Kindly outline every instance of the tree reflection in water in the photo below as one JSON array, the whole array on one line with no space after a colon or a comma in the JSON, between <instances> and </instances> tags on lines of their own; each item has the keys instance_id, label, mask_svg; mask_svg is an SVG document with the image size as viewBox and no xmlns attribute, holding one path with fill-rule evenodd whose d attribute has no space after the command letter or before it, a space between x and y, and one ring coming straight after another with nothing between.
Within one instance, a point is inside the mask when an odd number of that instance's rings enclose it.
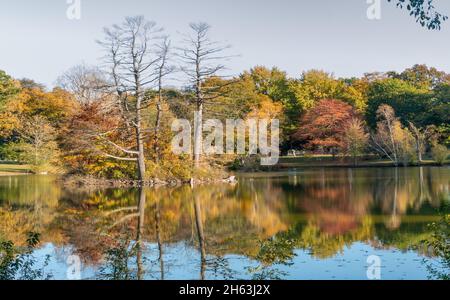
<instances>
[{"instance_id":1,"label":"tree reflection in water","mask_svg":"<svg viewBox=\"0 0 450 300\"><path fill-rule=\"evenodd\" d=\"M171 278L180 266L170 249L184 245L186 251L196 251L198 266L197 279L252 277L256 279L286 278L298 250L303 250L316 259L327 259L342 252L356 242L362 242L376 249L414 250L421 253L445 257L446 249L431 253L420 247L422 241L443 238L434 231L444 232L445 226L427 227L431 223L437 223L440 219L436 211L449 197L450 172L448 168L428 168L386 169L337 169L267 174L255 174L242 176L237 185L182 186L177 188L139 189L66 189L55 183L41 182L34 177L12 180L0 179L0 239L24 246L25 233L37 228L42 233L41 240L59 246L70 245L75 253L81 257L85 265L101 267L94 277L105 279L160 279ZM236 259L248 258L249 265L236 267Z\"/></svg>"}]
</instances>

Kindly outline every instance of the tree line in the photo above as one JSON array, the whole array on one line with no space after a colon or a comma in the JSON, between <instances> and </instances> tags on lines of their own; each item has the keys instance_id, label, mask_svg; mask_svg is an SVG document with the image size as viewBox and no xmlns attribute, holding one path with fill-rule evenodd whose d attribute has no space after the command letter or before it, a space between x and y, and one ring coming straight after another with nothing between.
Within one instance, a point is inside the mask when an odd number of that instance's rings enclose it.
<instances>
[{"instance_id":1,"label":"tree line","mask_svg":"<svg viewBox=\"0 0 450 300\"><path fill-rule=\"evenodd\" d=\"M0 70L0 158L30 164L36 172L62 172L112 178L188 178L210 174L211 167L227 165L243 158L230 155L220 158L198 154L193 157L173 154L170 150L172 137L171 124L175 118L193 119L195 111L200 121L206 119L241 119L260 118L279 119L281 126L281 148L283 153L298 150L313 154L327 154L353 157L355 164L362 155L371 154L391 160L395 165L421 163L425 154L432 154L436 161L443 163L447 157L450 140L450 74L425 65L415 65L401 72L368 73L358 78L337 78L331 73L319 70L304 71L297 77L291 77L277 67L257 66L236 76L226 76L226 62L233 58L229 46L211 39L209 25L205 23L191 23L180 45L173 46L171 40L157 24L140 17L127 17L122 23L106 28L98 44L105 56L98 66L77 65L60 76L54 89L50 91L40 84L28 79L15 79ZM169 87L175 77L181 82L180 87ZM201 139L194 139L193 149L201 147ZM201 136L201 125L193 129L196 137Z\"/></svg>"}]
</instances>

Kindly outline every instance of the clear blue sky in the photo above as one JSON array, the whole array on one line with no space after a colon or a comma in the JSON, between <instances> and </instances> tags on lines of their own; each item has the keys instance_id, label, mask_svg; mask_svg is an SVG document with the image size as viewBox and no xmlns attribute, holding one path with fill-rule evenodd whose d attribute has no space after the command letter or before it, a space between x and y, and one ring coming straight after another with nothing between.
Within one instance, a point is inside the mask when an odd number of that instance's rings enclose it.
<instances>
[{"instance_id":1,"label":"clear blue sky","mask_svg":"<svg viewBox=\"0 0 450 300\"><path fill-rule=\"evenodd\" d=\"M82 0L82 20L75 21L66 19L67 0L0 0L0 68L17 78L26 77L51 86L63 71L81 62L95 65L102 54L95 40L102 37L102 28L121 21L125 16L142 15L164 27L172 37L174 45L180 38L179 33L187 30L190 21L204 21L213 26L212 35L214 39L225 41L233 46L233 52L240 55L228 64L231 73L237 74L256 65L277 66L292 76L297 76L304 70L315 68L332 72L337 76L359 76L366 72L375 71L401 70L416 63L425 63L450 73L450 21L445 22L441 31L429 31L420 27L406 12L395 8L393 4L382 0L382 19L377 21L368 20L366 16L367 5L366 0L181 0ZM435 0L437 9L450 16L450 0Z\"/></svg>"}]
</instances>

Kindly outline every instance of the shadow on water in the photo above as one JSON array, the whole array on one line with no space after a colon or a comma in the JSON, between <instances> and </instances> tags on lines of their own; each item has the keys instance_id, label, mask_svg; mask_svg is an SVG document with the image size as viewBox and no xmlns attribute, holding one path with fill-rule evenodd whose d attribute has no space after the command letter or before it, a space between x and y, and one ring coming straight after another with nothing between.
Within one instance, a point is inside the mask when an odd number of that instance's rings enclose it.
<instances>
[{"instance_id":1,"label":"shadow on water","mask_svg":"<svg viewBox=\"0 0 450 300\"><path fill-rule=\"evenodd\" d=\"M28 272L39 277L52 273L52 278L65 278L67 267L65 256L74 254L79 256L83 264L82 277L113 280L120 279L323 279L344 278L365 279L366 259L368 255L379 255L386 264L382 278L393 279L448 278L449 264L448 234L449 230L448 212L439 214L438 209L448 208L450 173L449 168L322 169L292 172L240 175L238 184L149 189L67 189L46 176L6 177L0 178L0 231L2 271L16 259L35 260L33 264L26 264ZM39 244L27 245L28 232L40 232ZM8 277L19 278L20 267ZM33 266L37 270L47 269L47 273L32 273Z\"/></svg>"}]
</instances>

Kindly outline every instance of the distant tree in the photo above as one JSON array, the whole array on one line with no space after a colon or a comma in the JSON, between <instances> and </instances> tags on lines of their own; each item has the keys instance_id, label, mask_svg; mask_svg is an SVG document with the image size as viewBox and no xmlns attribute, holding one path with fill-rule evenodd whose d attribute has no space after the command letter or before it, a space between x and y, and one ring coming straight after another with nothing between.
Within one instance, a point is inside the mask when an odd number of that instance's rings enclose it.
<instances>
[{"instance_id":1,"label":"distant tree","mask_svg":"<svg viewBox=\"0 0 450 300\"><path fill-rule=\"evenodd\" d=\"M433 145L433 146L431 151L433 159L434 160L439 164L443 165L449 155L449 151L447 147L443 145L437 144Z\"/></svg>"},{"instance_id":2,"label":"distant tree","mask_svg":"<svg viewBox=\"0 0 450 300\"><path fill-rule=\"evenodd\" d=\"M42 116L57 130L61 129L69 118L77 111L78 105L71 94L63 90L56 88L50 93L33 86L32 88L22 88L20 92L4 104L3 109L0 110L0 137L8 140L17 140L17 133L21 126L21 120L29 118L33 116Z\"/></svg>"},{"instance_id":3,"label":"distant tree","mask_svg":"<svg viewBox=\"0 0 450 300\"><path fill-rule=\"evenodd\" d=\"M337 99L350 104L359 110L364 110L365 106L365 98L362 92L343 80L335 79L332 74L317 70L311 70L303 73L300 79L292 82L291 87L294 93L300 109L307 110L314 106L319 101L323 99Z\"/></svg>"},{"instance_id":4,"label":"distant tree","mask_svg":"<svg viewBox=\"0 0 450 300\"><path fill-rule=\"evenodd\" d=\"M282 104L274 101L272 100L268 97L260 96L260 99L258 104L253 107L252 111L248 114L247 114L246 118L263 119L281 119L282 117Z\"/></svg>"},{"instance_id":5,"label":"distant tree","mask_svg":"<svg viewBox=\"0 0 450 300\"><path fill-rule=\"evenodd\" d=\"M437 133L439 134L438 138L440 143L441 143L447 146L448 147L450 147L450 123L446 123L448 124L443 124L437 127Z\"/></svg>"},{"instance_id":6,"label":"distant tree","mask_svg":"<svg viewBox=\"0 0 450 300\"><path fill-rule=\"evenodd\" d=\"M280 124L282 139L284 142L288 141L288 137L294 133L298 125L298 120L303 110L296 98L293 88L295 85L293 79L288 78L287 73L275 67L270 69L262 66L257 66L245 72L240 76L240 80L243 82L252 84L255 94L259 97L264 96L260 98L268 97L273 101L281 103L283 106L283 120Z\"/></svg>"},{"instance_id":7,"label":"distant tree","mask_svg":"<svg viewBox=\"0 0 450 300\"><path fill-rule=\"evenodd\" d=\"M382 156L389 158L396 166L402 163L406 164L412 161L415 154L414 139L411 133L407 129L403 127L401 123L395 115L394 109L390 105L382 104L377 111L377 117L378 121L377 126L376 133L372 134L371 139L371 144L374 150L378 152Z\"/></svg>"},{"instance_id":8,"label":"distant tree","mask_svg":"<svg viewBox=\"0 0 450 300\"><path fill-rule=\"evenodd\" d=\"M407 69L400 73L394 72L388 72L388 76L392 78L400 79L409 83L420 89L428 89L430 90L444 84L450 84L450 75L443 71L440 71L433 67L429 67L423 64L417 64L412 67Z\"/></svg>"},{"instance_id":9,"label":"distant tree","mask_svg":"<svg viewBox=\"0 0 450 300\"><path fill-rule=\"evenodd\" d=\"M253 82L255 86L257 93L265 95L269 97L275 101L285 101L291 96L289 92L289 80L287 76L286 72L282 71L275 67L271 69L261 66L256 66L249 71L243 73L242 77L249 77Z\"/></svg>"},{"instance_id":10,"label":"distant tree","mask_svg":"<svg viewBox=\"0 0 450 300\"><path fill-rule=\"evenodd\" d=\"M170 64L170 41L166 36L161 43L157 46L158 48L157 53L158 61L155 67L155 71L157 74L157 96L156 107L157 111L156 116L154 134L154 149L156 161L158 163L161 157L160 150L160 137L161 125L163 110L164 93L163 86L163 82L164 78L170 74L175 71L175 67Z\"/></svg>"},{"instance_id":11,"label":"distant tree","mask_svg":"<svg viewBox=\"0 0 450 300\"><path fill-rule=\"evenodd\" d=\"M343 136L346 129L346 125L350 122L355 115L354 109L348 104L338 100L332 99L318 101L318 103L301 118L299 129L293 136L293 138L307 144L306 146L314 150L323 149L334 154L343 147Z\"/></svg>"},{"instance_id":12,"label":"distant tree","mask_svg":"<svg viewBox=\"0 0 450 300\"><path fill-rule=\"evenodd\" d=\"M351 156L355 165L357 164L357 160L359 155L363 154L367 146L369 137L368 133L365 132L363 123L360 119L353 117L345 126L346 130L343 134L343 147L344 153Z\"/></svg>"},{"instance_id":13,"label":"distant tree","mask_svg":"<svg viewBox=\"0 0 450 300\"><path fill-rule=\"evenodd\" d=\"M4 71L0 70L0 109L5 100L13 95L17 94L20 90L20 85L18 81L16 81L9 76Z\"/></svg>"},{"instance_id":14,"label":"distant tree","mask_svg":"<svg viewBox=\"0 0 450 300\"><path fill-rule=\"evenodd\" d=\"M209 36L210 26L205 23L190 23L191 32L185 35L184 42L184 46L179 49L178 57L184 62L180 69L186 74L189 86L193 91L193 100L197 116L197 122L194 131L194 159L195 167L198 167L200 163L202 146L202 128L204 108L205 104L210 103L222 95L224 85L212 86L214 85L205 86L204 81L211 77L221 77L220 74L225 68L223 61L230 57L224 54L224 51L230 47L211 40Z\"/></svg>"},{"instance_id":15,"label":"distant tree","mask_svg":"<svg viewBox=\"0 0 450 300\"><path fill-rule=\"evenodd\" d=\"M84 104L99 100L107 94L109 90L110 84L102 71L98 68L94 66L89 66L85 64L81 64L73 67L62 74L57 80L57 84L62 88L72 93L80 103Z\"/></svg>"},{"instance_id":16,"label":"distant tree","mask_svg":"<svg viewBox=\"0 0 450 300\"><path fill-rule=\"evenodd\" d=\"M59 88L56 88L50 92L47 92L38 88L33 88L29 89L23 89L15 98L15 103L12 104L14 114L21 117L39 115L45 117L53 127L60 127L75 113L78 108L78 105L73 96L73 95L66 91Z\"/></svg>"},{"instance_id":17,"label":"distant tree","mask_svg":"<svg viewBox=\"0 0 450 300\"><path fill-rule=\"evenodd\" d=\"M252 110L248 115L247 113L246 119L253 119L262 120L264 119L269 121L276 119L281 123L283 122L283 107L281 103L273 101L268 97L260 94L260 99L258 104L254 106ZM267 138L270 139L272 134L268 128Z\"/></svg>"},{"instance_id":18,"label":"distant tree","mask_svg":"<svg viewBox=\"0 0 450 300\"><path fill-rule=\"evenodd\" d=\"M25 89L35 89L33 88L39 89L44 91L46 88L44 84L38 83L35 81L31 79L25 78L23 78L19 80L20 86Z\"/></svg>"},{"instance_id":19,"label":"distant tree","mask_svg":"<svg viewBox=\"0 0 450 300\"><path fill-rule=\"evenodd\" d=\"M414 138L415 142L415 147L417 158L419 164L422 163L422 157L425 152L426 148L427 140L432 136L435 131L435 127L433 126L429 126L424 129L419 128L415 126L412 122L409 122L409 128Z\"/></svg>"},{"instance_id":20,"label":"distant tree","mask_svg":"<svg viewBox=\"0 0 450 300\"><path fill-rule=\"evenodd\" d=\"M431 30L441 30L441 23L447 20L448 17L436 11L433 4L435 0L388 0L386 1L396 3L396 6L402 9L405 8L408 10L410 15L414 17L416 21L422 26L427 28Z\"/></svg>"},{"instance_id":21,"label":"distant tree","mask_svg":"<svg viewBox=\"0 0 450 300\"><path fill-rule=\"evenodd\" d=\"M238 78L229 79L217 77L211 77L205 80L204 85L205 89L210 86L214 87L221 86L221 94L216 97L213 102L209 102L204 113L205 118L210 118L219 119L223 121L227 119L242 119L253 109L259 105L262 98L268 98L270 97L258 93L255 87L254 83L250 77L242 75Z\"/></svg>"},{"instance_id":22,"label":"distant tree","mask_svg":"<svg viewBox=\"0 0 450 300\"><path fill-rule=\"evenodd\" d=\"M435 125L442 129L442 140L450 140L450 133L448 128L450 125L450 83L442 84L436 87L433 92L433 96L429 107L427 107L427 116L426 123ZM447 130L444 129L447 128Z\"/></svg>"},{"instance_id":23,"label":"distant tree","mask_svg":"<svg viewBox=\"0 0 450 300\"><path fill-rule=\"evenodd\" d=\"M428 115L433 98L433 93L427 89L420 89L410 83L407 82L400 79L389 78L375 81L369 85L368 94L368 99L366 113L366 118L368 125L372 128L376 128L377 118L377 111L381 104L386 104L392 107L401 121L405 126L409 120L420 127L428 125L430 121L427 121Z\"/></svg>"},{"instance_id":24,"label":"distant tree","mask_svg":"<svg viewBox=\"0 0 450 300\"><path fill-rule=\"evenodd\" d=\"M22 162L32 165L34 170L38 172L44 171L48 171L49 165L56 162L58 154L58 145L56 142L56 136L55 129L50 124L47 119L42 116L36 115L22 120L22 126L19 131L22 142L17 144L16 148L20 154L19 157Z\"/></svg>"}]
</instances>

